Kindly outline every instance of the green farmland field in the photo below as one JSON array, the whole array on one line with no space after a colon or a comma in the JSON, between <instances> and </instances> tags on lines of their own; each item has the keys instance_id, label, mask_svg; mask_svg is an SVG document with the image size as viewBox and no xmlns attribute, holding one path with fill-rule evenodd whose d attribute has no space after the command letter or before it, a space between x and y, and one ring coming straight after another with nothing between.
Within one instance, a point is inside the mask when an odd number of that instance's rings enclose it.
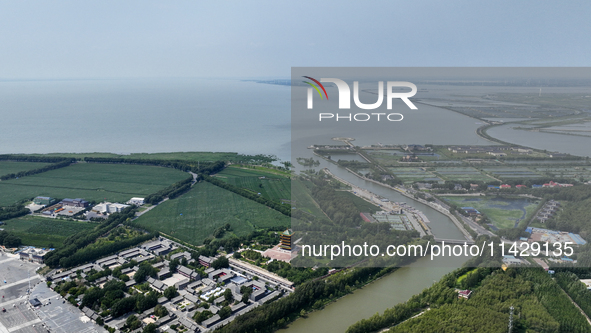
<instances>
[{"instance_id":1,"label":"green farmland field","mask_svg":"<svg viewBox=\"0 0 591 333\"><path fill-rule=\"evenodd\" d=\"M533 199L525 198L497 197L476 197L454 196L443 196L442 200L456 204L459 207L472 207L479 211L488 217L497 229L512 228L518 223L524 219L528 219L534 214L539 202Z\"/></svg>"},{"instance_id":2,"label":"green farmland field","mask_svg":"<svg viewBox=\"0 0 591 333\"><path fill-rule=\"evenodd\" d=\"M25 177L0 182L0 206L6 206L23 199L28 199L38 196L48 196L56 198L81 198L91 201L99 201L106 200L116 202L124 202L133 197L142 197L155 192L188 177L188 174L175 169L151 166L115 164L78 163L67 167Z\"/></svg>"},{"instance_id":3,"label":"green farmland field","mask_svg":"<svg viewBox=\"0 0 591 333\"><path fill-rule=\"evenodd\" d=\"M308 180L304 180L296 179L291 182L292 190L292 207L296 207L297 209L321 219L326 219L327 217L313 198L311 194L311 190L314 185Z\"/></svg>"},{"instance_id":4,"label":"green farmland field","mask_svg":"<svg viewBox=\"0 0 591 333\"><path fill-rule=\"evenodd\" d=\"M230 167L216 174L216 177L230 184L247 189L256 193L261 193L262 196L268 199L276 201L290 200L291 196L291 183L290 179L273 173L263 171L259 169L249 169Z\"/></svg>"},{"instance_id":5,"label":"green farmland field","mask_svg":"<svg viewBox=\"0 0 591 333\"><path fill-rule=\"evenodd\" d=\"M25 216L20 218L6 221L2 227L7 231L13 232L16 236L20 237L24 245L43 247L61 247L64 240L68 237L80 231L89 230L93 229L97 225L93 223L69 221L35 216Z\"/></svg>"},{"instance_id":6,"label":"green farmland field","mask_svg":"<svg viewBox=\"0 0 591 333\"><path fill-rule=\"evenodd\" d=\"M255 229L276 226L289 226L291 222L290 218L272 209L207 182L202 182L195 185L190 191L178 198L164 202L136 220L137 224L152 230L156 230L194 245L201 245L204 239L210 237L216 229L228 223L232 226L232 231L225 234L245 235Z\"/></svg>"},{"instance_id":7,"label":"green farmland field","mask_svg":"<svg viewBox=\"0 0 591 333\"><path fill-rule=\"evenodd\" d=\"M0 161L0 176L16 173L22 171L26 171L40 168L50 164L51 163L28 162Z\"/></svg>"}]
</instances>

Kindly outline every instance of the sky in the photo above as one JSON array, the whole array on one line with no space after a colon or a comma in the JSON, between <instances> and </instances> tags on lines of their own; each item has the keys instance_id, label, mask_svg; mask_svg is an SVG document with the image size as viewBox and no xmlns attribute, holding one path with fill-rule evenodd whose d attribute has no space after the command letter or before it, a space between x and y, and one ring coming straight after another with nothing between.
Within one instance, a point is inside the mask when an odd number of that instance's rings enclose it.
<instances>
[{"instance_id":1,"label":"sky","mask_svg":"<svg viewBox=\"0 0 591 333\"><path fill-rule=\"evenodd\" d=\"M108 1L12 1L0 0L0 80L13 79L177 77L213 77L248 78L288 77L293 66L591 66L591 25L588 21L591 13L590 1L343 1L154 1L148 0Z\"/></svg>"}]
</instances>

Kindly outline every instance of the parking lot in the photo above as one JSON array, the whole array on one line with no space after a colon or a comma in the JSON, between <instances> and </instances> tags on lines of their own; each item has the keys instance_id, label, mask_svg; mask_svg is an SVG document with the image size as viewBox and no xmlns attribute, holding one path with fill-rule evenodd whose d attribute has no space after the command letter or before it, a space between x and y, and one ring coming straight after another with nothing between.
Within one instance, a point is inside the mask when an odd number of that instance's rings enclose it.
<instances>
[{"instance_id":1,"label":"parking lot","mask_svg":"<svg viewBox=\"0 0 591 333\"><path fill-rule=\"evenodd\" d=\"M93 323L79 310L67 302L65 304L59 295L47 287L44 281L34 272L42 265L19 260L18 256L0 252L0 298L0 318L0 333L6 333L61 332L65 333L74 332L78 333L107 332L103 328ZM43 304L35 309L30 305L27 293L30 282L31 290L30 300L36 298ZM1 312L4 307L7 312Z\"/></svg>"},{"instance_id":2,"label":"parking lot","mask_svg":"<svg viewBox=\"0 0 591 333\"><path fill-rule=\"evenodd\" d=\"M27 292L29 285L33 287L38 284L41 280L34 272L41 266L38 264L20 261L16 255L8 254L0 252L0 296L0 309L6 309L6 312L0 312L0 332L4 333L9 332L48 332L41 326L41 322L30 308L28 303Z\"/></svg>"},{"instance_id":3,"label":"parking lot","mask_svg":"<svg viewBox=\"0 0 591 333\"><path fill-rule=\"evenodd\" d=\"M48 328L50 332L68 333L70 332L83 333L108 332L104 329L96 325L77 308L72 305L68 302L63 303L63 299L59 295L49 288L44 283L40 283L32 292L31 298L37 298L43 305L36 308L35 312L38 317Z\"/></svg>"}]
</instances>

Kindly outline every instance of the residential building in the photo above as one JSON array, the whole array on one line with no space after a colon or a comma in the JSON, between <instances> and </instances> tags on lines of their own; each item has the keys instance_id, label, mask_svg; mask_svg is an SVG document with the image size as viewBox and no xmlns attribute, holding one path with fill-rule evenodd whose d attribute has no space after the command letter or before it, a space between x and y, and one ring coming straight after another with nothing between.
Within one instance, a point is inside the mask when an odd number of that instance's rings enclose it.
<instances>
[{"instance_id":1,"label":"residential building","mask_svg":"<svg viewBox=\"0 0 591 333\"><path fill-rule=\"evenodd\" d=\"M200 277L198 273L191 269L185 266L181 265L179 265L177 269L177 272L182 275L189 279L193 280L197 280L201 278Z\"/></svg>"},{"instance_id":2,"label":"residential building","mask_svg":"<svg viewBox=\"0 0 591 333\"><path fill-rule=\"evenodd\" d=\"M462 298L469 299L472 293L472 291L470 290L459 290L458 293L458 298Z\"/></svg>"},{"instance_id":3,"label":"residential building","mask_svg":"<svg viewBox=\"0 0 591 333\"><path fill-rule=\"evenodd\" d=\"M209 268L214 259L212 258L201 255L199 257L199 263L203 266Z\"/></svg>"}]
</instances>

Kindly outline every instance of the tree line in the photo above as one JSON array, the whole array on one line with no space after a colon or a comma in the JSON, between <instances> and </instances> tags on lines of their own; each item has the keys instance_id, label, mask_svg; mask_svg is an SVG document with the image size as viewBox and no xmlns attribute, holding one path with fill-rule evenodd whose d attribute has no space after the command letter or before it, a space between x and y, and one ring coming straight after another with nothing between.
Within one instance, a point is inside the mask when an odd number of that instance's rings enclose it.
<instances>
[{"instance_id":1,"label":"tree line","mask_svg":"<svg viewBox=\"0 0 591 333\"><path fill-rule=\"evenodd\" d=\"M26 215L30 213L30 212L31 211L22 204L17 204L5 207L0 207L0 220L8 220L13 218L20 217Z\"/></svg>"},{"instance_id":2,"label":"tree line","mask_svg":"<svg viewBox=\"0 0 591 333\"><path fill-rule=\"evenodd\" d=\"M555 279L558 284L579 306L587 316L591 316L591 294L586 285L580 281L579 277L575 273L566 271L564 272L557 272L555 275Z\"/></svg>"},{"instance_id":3,"label":"tree line","mask_svg":"<svg viewBox=\"0 0 591 333\"><path fill-rule=\"evenodd\" d=\"M133 206L125 208L122 212L110 215L108 219L90 231L82 231L70 236L64 240L62 248L47 253L44 258L44 262L51 268L55 268L59 266L66 267L75 266L84 262L84 260L91 260L92 256L87 252L84 256L78 255L76 256L77 260L68 259L69 257L74 256L77 252L106 234L119 225L135 217L136 207Z\"/></svg>"},{"instance_id":4,"label":"tree line","mask_svg":"<svg viewBox=\"0 0 591 333\"><path fill-rule=\"evenodd\" d=\"M169 199L173 199L179 196L187 191L191 188L191 184L193 177L191 176L184 180L175 183L155 193L149 195L145 197L144 202L155 205L162 201L164 198L168 197Z\"/></svg>"},{"instance_id":5,"label":"tree line","mask_svg":"<svg viewBox=\"0 0 591 333\"><path fill-rule=\"evenodd\" d=\"M8 248L14 248L20 246L22 242L20 238L13 233L8 232L4 230L0 231L0 245L2 245Z\"/></svg>"},{"instance_id":6,"label":"tree line","mask_svg":"<svg viewBox=\"0 0 591 333\"><path fill-rule=\"evenodd\" d=\"M186 172L190 171L195 173L212 174L221 171L225 166L225 161L205 162L200 162L196 163L191 161L175 160L147 159L134 159L128 158L106 157L85 157L84 161L91 163L129 164L135 164L148 165L173 168Z\"/></svg>"},{"instance_id":7,"label":"tree line","mask_svg":"<svg viewBox=\"0 0 591 333\"><path fill-rule=\"evenodd\" d=\"M69 158L57 156L39 155L32 155L4 154L0 154L0 160L8 161L23 162L30 162L53 163L57 163L65 161L69 161L73 164L76 160L73 158Z\"/></svg>"},{"instance_id":8,"label":"tree line","mask_svg":"<svg viewBox=\"0 0 591 333\"><path fill-rule=\"evenodd\" d=\"M13 173L1 176L0 175L0 180L4 181L5 180L19 178L23 177L37 174L69 166L73 162L70 160L66 160L54 164L48 165L35 169L25 171L21 171L17 173Z\"/></svg>"},{"instance_id":9,"label":"tree line","mask_svg":"<svg viewBox=\"0 0 591 333\"><path fill-rule=\"evenodd\" d=\"M61 258L59 262L61 267L67 268L77 266L84 263L93 261L100 258L127 248L131 247L159 236L157 233L150 233L144 235L111 243L107 243L97 247L88 247L80 249L70 256Z\"/></svg>"}]
</instances>

